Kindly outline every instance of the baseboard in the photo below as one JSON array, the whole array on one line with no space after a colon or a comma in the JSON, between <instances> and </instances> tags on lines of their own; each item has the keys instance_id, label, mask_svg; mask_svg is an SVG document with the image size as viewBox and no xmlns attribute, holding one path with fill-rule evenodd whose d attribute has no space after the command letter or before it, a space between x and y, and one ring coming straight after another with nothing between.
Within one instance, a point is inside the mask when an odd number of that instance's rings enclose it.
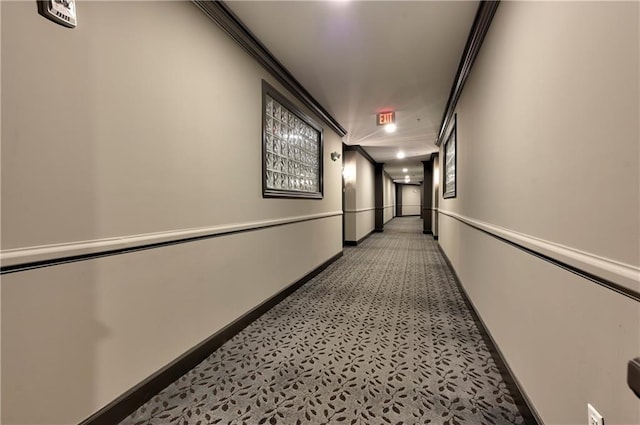
<instances>
[{"instance_id":1,"label":"baseboard","mask_svg":"<svg viewBox=\"0 0 640 425\"><path fill-rule=\"evenodd\" d=\"M426 234L432 235L434 233L431 231L427 230L422 230L424 231L421 233Z\"/></svg>"},{"instance_id":2,"label":"baseboard","mask_svg":"<svg viewBox=\"0 0 640 425\"><path fill-rule=\"evenodd\" d=\"M492 356L494 361L507 385L524 421L524 425L544 425L532 402L506 361L504 356L498 347L488 328L480 316L476 308L462 284L456 271L447 255L439 244L436 245L453 274L455 282L462 295L464 302L470 310L474 320L479 329L481 334L488 349Z\"/></svg>"},{"instance_id":3,"label":"baseboard","mask_svg":"<svg viewBox=\"0 0 640 425\"><path fill-rule=\"evenodd\" d=\"M375 229L369 232L369 233L358 240L356 241L351 241L345 240L344 242L344 246L357 246L372 235L372 234L377 232L381 232L384 230L379 230Z\"/></svg>"},{"instance_id":4,"label":"baseboard","mask_svg":"<svg viewBox=\"0 0 640 425\"><path fill-rule=\"evenodd\" d=\"M223 344L241 331L247 326L321 272L338 259L344 255L341 251L297 281L285 288L188 351L126 392L79 424L80 425L111 425L119 423L158 393L192 369L204 360Z\"/></svg>"}]
</instances>

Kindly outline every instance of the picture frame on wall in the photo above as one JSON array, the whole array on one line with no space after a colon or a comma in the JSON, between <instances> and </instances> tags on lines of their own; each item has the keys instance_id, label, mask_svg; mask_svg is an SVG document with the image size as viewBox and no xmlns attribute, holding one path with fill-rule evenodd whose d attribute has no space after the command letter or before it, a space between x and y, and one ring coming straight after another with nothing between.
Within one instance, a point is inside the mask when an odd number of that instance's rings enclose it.
<instances>
[{"instance_id":1,"label":"picture frame on wall","mask_svg":"<svg viewBox=\"0 0 640 425\"><path fill-rule=\"evenodd\" d=\"M457 194L457 116L455 113L452 127L448 137L445 142L443 147L444 155L443 167L444 169L443 195L444 198L455 198Z\"/></svg>"},{"instance_id":2,"label":"picture frame on wall","mask_svg":"<svg viewBox=\"0 0 640 425\"><path fill-rule=\"evenodd\" d=\"M263 111L262 116L262 185L264 198L300 198L323 199L323 129L312 119L289 101L263 79L262 86Z\"/></svg>"}]
</instances>

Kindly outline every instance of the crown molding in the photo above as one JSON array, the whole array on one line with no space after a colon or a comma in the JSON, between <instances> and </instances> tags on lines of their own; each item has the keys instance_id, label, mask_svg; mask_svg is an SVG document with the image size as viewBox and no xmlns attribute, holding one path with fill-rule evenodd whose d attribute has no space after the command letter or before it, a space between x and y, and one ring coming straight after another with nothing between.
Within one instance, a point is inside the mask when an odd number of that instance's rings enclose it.
<instances>
[{"instance_id":1,"label":"crown molding","mask_svg":"<svg viewBox=\"0 0 640 425\"><path fill-rule=\"evenodd\" d=\"M447 103L439 133L435 142L436 146L440 146L445 138L446 131L454 115L456 106L470 72L488 31L500 1L481 1L478 8L473 24L468 37Z\"/></svg>"},{"instance_id":2,"label":"crown molding","mask_svg":"<svg viewBox=\"0 0 640 425\"><path fill-rule=\"evenodd\" d=\"M373 165L379 164L371 157L361 145L346 145L345 143L345 151L354 151L358 152L363 156Z\"/></svg>"},{"instance_id":3,"label":"crown molding","mask_svg":"<svg viewBox=\"0 0 640 425\"><path fill-rule=\"evenodd\" d=\"M299 100L341 137L345 136L347 132L322 106L284 66L231 10L223 1L205 0L191 0L200 9L222 29Z\"/></svg>"}]
</instances>

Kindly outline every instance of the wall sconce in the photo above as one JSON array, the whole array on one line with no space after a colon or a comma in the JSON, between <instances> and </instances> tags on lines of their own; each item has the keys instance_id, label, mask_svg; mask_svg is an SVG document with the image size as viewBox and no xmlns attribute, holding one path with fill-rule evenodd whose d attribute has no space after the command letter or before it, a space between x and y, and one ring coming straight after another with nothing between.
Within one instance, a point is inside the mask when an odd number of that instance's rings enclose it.
<instances>
[{"instance_id":1,"label":"wall sconce","mask_svg":"<svg viewBox=\"0 0 640 425\"><path fill-rule=\"evenodd\" d=\"M344 167L343 166L343 170L342 174L344 179L345 185L348 185L355 184L356 178L356 168L355 163L351 162L352 163L346 163Z\"/></svg>"},{"instance_id":2,"label":"wall sconce","mask_svg":"<svg viewBox=\"0 0 640 425\"><path fill-rule=\"evenodd\" d=\"M336 151L335 151L330 154L331 160L335 162L336 161L341 157L341 154Z\"/></svg>"}]
</instances>

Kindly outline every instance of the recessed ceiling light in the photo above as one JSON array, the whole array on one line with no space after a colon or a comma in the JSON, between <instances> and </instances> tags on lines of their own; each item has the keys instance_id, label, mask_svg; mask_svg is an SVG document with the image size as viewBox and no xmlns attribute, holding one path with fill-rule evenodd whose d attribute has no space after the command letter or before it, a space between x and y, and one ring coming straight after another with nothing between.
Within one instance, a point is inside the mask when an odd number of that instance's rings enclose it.
<instances>
[{"instance_id":1,"label":"recessed ceiling light","mask_svg":"<svg viewBox=\"0 0 640 425\"><path fill-rule=\"evenodd\" d=\"M392 133L396 131L396 124L391 123L384 126L385 131L388 133Z\"/></svg>"},{"instance_id":2,"label":"recessed ceiling light","mask_svg":"<svg viewBox=\"0 0 640 425\"><path fill-rule=\"evenodd\" d=\"M397 158L400 159L401 159L405 158L405 153L403 151L399 151L397 154Z\"/></svg>"},{"instance_id":3,"label":"recessed ceiling light","mask_svg":"<svg viewBox=\"0 0 640 425\"><path fill-rule=\"evenodd\" d=\"M408 171L408 169L407 168L403 168L402 171L402 172L407 173Z\"/></svg>"}]
</instances>

